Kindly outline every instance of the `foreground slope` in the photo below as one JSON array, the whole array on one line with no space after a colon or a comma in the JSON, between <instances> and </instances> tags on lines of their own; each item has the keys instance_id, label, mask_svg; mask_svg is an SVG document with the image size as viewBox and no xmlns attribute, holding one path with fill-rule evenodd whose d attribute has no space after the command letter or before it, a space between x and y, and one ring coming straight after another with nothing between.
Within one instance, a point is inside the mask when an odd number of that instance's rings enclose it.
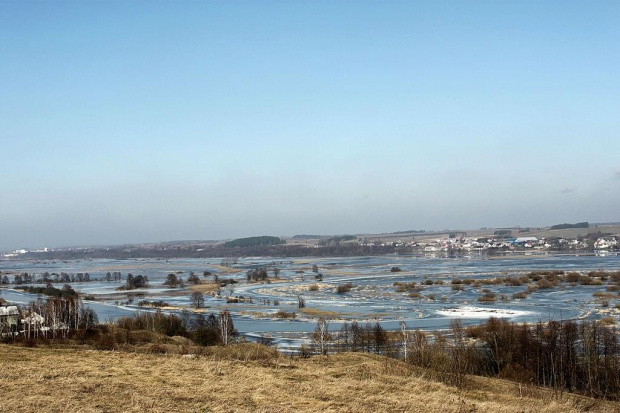
<instances>
[{"instance_id":1,"label":"foreground slope","mask_svg":"<svg viewBox=\"0 0 620 413\"><path fill-rule=\"evenodd\" d=\"M558 412L564 413L584 411L605 412L620 411L618 404L565 395L555 398L551 392L530 388L519 388L516 384L493 379L471 378L468 390L461 391L427 379L401 362L366 354L352 353L306 359L288 359L256 346L247 345L231 350L219 350L206 356L191 356L111 352L77 349L29 348L0 345L0 385L2 396L0 411L99 411L104 412L127 411L207 411L222 412L245 411L340 411L363 412L391 411L434 412Z\"/></svg>"}]
</instances>

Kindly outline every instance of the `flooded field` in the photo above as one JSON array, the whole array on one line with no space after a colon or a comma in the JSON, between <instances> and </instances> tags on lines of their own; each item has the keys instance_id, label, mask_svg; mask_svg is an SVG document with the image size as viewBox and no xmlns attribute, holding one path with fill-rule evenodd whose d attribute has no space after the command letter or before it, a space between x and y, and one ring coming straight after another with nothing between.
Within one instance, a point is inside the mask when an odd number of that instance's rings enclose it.
<instances>
[{"instance_id":1,"label":"flooded field","mask_svg":"<svg viewBox=\"0 0 620 413\"><path fill-rule=\"evenodd\" d=\"M427 256L390 256L316 259L244 258L224 268L221 259L131 260L86 260L62 262L0 261L0 271L12 282L16 274L89 273L91 281L70 283L73 288L85 296L87 305L96 311L100 321L109 321L141 311L156 311L151 307L138 306L140 300L162 301L168 304L163 311L191 310L190 295L196 288L205 291L205 309L198 311L215 312L227 308L232 312L237 330L250 339L265 336L271 337L284 347L306 340L315 327L317 316L329 318L329 330L338 330L343 322L355 320L364 323L380 323L386 329L395 330L403 320L410 329L433 330L447 328L452 319L458 318L466 325L478 324L492 316L519 322L533 322L552 319L609 319L617 322L620 316L618 282L607 278L586 277L589 271L620 271L620 255L613 253L602 255L554 255L489 257L484 255L463 256L454 258ZM14 283L0 287L0 299L22 304L38 299L37 295L14 290ZM128 291L118 291L128 274L148 276L149 287ZM268 282L251 282L247 280L247 270L266 268L269 278ZM170 288L163 284L169 273L185 280L184 287ZM215 274L221 279L234 279L237 283L217 289L213 279ZM573 276L534 275L530 272L560 270ZM191 271L200 277L199 286L191 286L186 282ZM122 281L106 281L106 272L121 272ZM64 283L54 283L60 289ZM306 305L300 308L300 300Z\"/></svg>"}]
</instances>

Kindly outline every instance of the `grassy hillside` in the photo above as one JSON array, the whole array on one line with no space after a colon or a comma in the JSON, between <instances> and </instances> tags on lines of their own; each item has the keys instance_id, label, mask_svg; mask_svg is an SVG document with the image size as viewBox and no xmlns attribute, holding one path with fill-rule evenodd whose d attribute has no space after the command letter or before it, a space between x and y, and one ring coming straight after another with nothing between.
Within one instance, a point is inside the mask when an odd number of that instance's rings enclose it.
<instances>
[{"instance_id":1,"label":"grassy hillside","mask_svg":"<svg viewBox=\"0 0 620 413\"><path fill-rule=\"evenodd\" d=\"M586 228L575 228L559 230L549 230L533 231L523 234L519 234L519 236L532 236L549 238L552 237L575 238L579 236L585 236L591 233L595 233L599 232L605 233L616 234L620 234L620 226L616 225L611 225L607 226L601 226Z\"/></svg>"},{"instance_id":2,"label":"grassy hillside","mask_svg":"<svg viewBox=\"0 0 620 413\"><path fill-rule=\"evenodd\" d=\"M533 388L519 388L516 384L498 380L471 378L469 390L462 391L428 379L421 373L400 362L367 354L351 353L307 359L289 359L258 345L247 344L216 349L205 356L192 356L107 352L79 349L26 348L15 346L0 345L0 381L2 388L0 411L78 411L89 412L142 411L225 412L248 411L281 411L285 412L322 411L374 412L381 411L444 412L557 412L566 413L583 411L600 412L620 411L618 404L565 395L553 395L550 391Z\"/></svg>"}]
</instances>

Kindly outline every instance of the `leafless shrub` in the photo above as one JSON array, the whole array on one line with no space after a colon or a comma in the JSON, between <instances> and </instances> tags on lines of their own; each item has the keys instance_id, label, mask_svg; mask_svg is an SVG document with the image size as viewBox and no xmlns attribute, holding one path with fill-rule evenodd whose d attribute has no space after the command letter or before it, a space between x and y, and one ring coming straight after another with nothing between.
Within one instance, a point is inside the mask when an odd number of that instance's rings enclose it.
<instances>
[{"instance_id":1,"label":"leafless shrub","mask_svg":"<svg viewBox=\"0 0 620 413\"><path fill-rule=\"evenodd\" d=\"M278 310L274 315L274 317L284 319L291 319L296 317L296 313L294 312L288 312L284 310Z\"/></svg>"},{"instance_id":2,"label":"leafless shrub","mask_svg":"<svg viewBox=\"0 0 620 413\"><path fill-rule=\"evenodd\" d=\"M487 293L477 299L478 301L483 303L496 302L497 300L496 294L489 292Z\"/></svg>"},{"instance_id":3,"label":"leafless shrub","mask_svg":"<svg viewBox=\"0 0 620 413\"><path fill-rule=\"evenodd\" d=\"M505 284L508 286L521 286L522 284L521 280L517 278L509 277L505 279Z\"/></svg>"}]
</instances>

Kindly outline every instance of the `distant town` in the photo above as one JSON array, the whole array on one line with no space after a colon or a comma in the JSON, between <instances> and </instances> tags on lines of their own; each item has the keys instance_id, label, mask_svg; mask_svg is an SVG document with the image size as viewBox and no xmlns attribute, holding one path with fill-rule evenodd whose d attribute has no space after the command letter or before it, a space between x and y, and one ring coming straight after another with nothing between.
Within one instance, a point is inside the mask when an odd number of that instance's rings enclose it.
<instances>
[{"instance_id":1,"label":"distant town","mask_svg":"<svg viewBox=\"0 0 620 413\"><path fill-rule=\"evenodd\" d=\"M114 246L91 246L56 248L19 249L0 254L1 259L46 259L172 257L216 257L261 255L266 256L349 256L364 255L428 253L457 254L474 252L489 253L533 252L612 251L620 249L620 225L615 223L590 225L587 221L575 224L559 224L544 228L485 228L467 231L456 230L432 231L415 230L378 234L338 235L297 235L290 237L261 236L227 240L193 241L174 241Z\"/></svg>"}]
</instances>

